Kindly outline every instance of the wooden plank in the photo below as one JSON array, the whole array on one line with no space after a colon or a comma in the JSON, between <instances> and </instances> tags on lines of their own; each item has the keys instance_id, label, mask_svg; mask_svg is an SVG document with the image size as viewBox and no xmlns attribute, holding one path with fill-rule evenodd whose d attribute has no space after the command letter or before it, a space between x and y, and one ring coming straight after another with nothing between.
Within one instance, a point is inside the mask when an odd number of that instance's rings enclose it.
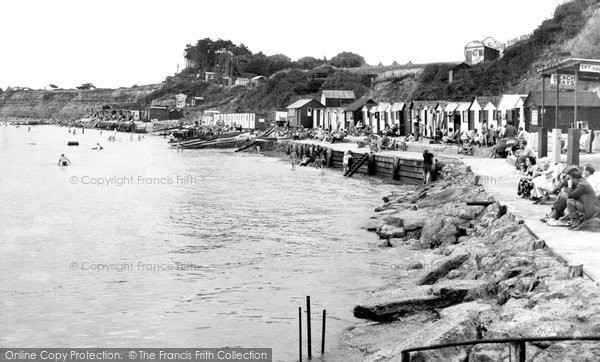
<instances>
[{"instance_id":1,"label":"wooden plank","mask_svg":"<svg viewBox=\"0 0 600 362\"><path fill-rule=\"evenodd\" d=\"M392 170L391 178L393 181L396 177L398 169L398 159L396 158L394 158L394 162Z\"/></svg>"},{"instance_id":2,"label":"wooden plank","mask_svg":"<svg viewBox=\"0 0 600 362\"><path fill-rule=\"evenodd\" d=\"M403 177L420 178L422 178L422 173L411 172L403 171L399 171L398 174L399 175Z\"/></svg>"},{"instance_id":3,"label":"wooden plank","mask_svg":"<svg viewBox=\"0 0 600 362\"><path fill-rule=\"evenodd\" d=\"M407 165L422 165L423 163L423 161L421 160L410 160L400 159L399 162L400 164Z\"/></svg>"}]
</instances>

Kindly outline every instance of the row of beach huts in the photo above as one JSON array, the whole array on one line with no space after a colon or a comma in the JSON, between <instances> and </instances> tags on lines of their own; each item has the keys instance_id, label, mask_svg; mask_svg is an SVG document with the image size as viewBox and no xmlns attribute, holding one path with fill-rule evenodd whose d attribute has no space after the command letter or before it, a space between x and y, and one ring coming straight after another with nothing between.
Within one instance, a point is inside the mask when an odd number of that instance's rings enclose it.
<instances>
[{"instance_id":1,"label":"row of beach huts","mask_svg":"<svg viewBox=\"0 0 600 362\"><path fill-rule=\"evenodd\" d=\"M310 128L321 127L328 129L346 129L359 125L370 126L376 133L395 124L404 135L417 133L431 137L436 128L468 131L492 126L496 128L510 122L516 127L522 127L528 131L535 131L542 126L542 117L546 128L555 128L557 96L555 92L547 92L542 100L542 91L532 91L527 94L506 94L499 96L480 96L464 102L440 101L417 101L379 102L367 97L356 99L353 91L323 91L321 99L300 99L287 107L287 121L289 126ZM569 127L600 129L600 98L596 92L578 92L578 124L573 126L574 112L574 92L560 92L558 99L558 127L566 131Z\"/></svg>"}]
</instances>

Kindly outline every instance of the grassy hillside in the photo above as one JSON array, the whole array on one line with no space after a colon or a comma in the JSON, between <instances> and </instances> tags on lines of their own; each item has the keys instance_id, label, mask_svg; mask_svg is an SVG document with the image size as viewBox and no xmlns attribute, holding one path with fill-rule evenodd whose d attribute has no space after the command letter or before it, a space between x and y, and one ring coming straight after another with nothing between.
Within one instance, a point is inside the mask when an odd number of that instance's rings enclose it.
<instances>
[{"instance_id":1,"label":"grassy hillside","mask_svg":"<svg viewBox=\"0 0 600 362\"><path fill-rule=\"evenodd\" d=\"M552 18L544 21L533 33L529 39L518 43L507 49L499 61L477 65L450 84L447 81L448 66L433 64L426 66L412 95L413 99L441 99L462 100L478 95L490 95L530 90L541 88L541 80L536 70L547 64L571 57L579 57L600 58L600 23L599 0L573 0L557 7Z\"/></svg>"}]
</instances>

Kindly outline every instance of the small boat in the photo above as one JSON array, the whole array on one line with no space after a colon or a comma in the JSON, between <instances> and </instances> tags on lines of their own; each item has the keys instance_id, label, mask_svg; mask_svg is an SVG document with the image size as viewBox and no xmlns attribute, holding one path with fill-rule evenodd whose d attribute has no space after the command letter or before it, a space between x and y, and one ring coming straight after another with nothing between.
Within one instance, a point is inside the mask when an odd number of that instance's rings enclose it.
<instances>
[{"instance_id":1,"label":"small boat","mask_svg":"<svg viewBox=\"0 0 600 362\"><path fill-rule=\"evenodd\" d=\"M67 147L68 146L79 146L79 142L77 141L68 141Z\"/></svg>"},{"instance_id":2,"label":"small boat","mask_svg":"<svg viewBox=\"0 0 600 362\"><path fill-rule=\"evenodd\" d=\"M210 139L202 139L186 140L179 142L170 144L173 146L189 149L200 148L216 145L218 144L221 147L225 146L228 143L234 143L247 140L250 136L250 132L240 133L242 132L234 132L214 137Z\"/></svg>"}]
</instances>

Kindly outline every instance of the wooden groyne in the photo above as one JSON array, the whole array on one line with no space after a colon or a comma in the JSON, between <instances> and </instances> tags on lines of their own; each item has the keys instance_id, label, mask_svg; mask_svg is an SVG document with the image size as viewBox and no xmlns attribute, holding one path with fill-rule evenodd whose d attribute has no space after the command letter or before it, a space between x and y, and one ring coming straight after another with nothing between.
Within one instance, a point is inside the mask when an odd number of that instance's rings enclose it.
<instances>
[{"instance_id":1,"label":"wooden groyne","mask_svg":"<svg viewBox=\"0 0 600 362\"><path fill-rule=\"evenodd\" d=\"M422 171L423 163L422 159L415 159L413 155L399 156L392 156L375 154L373 160L365 162L355 173L365 176L374 176L389 181L407 184L418 184L422 183ZM336 150L331 147L323 147L316 144L289 141L282 143L276 143L270 147L263 142L264 149L272 149L277 148L288 155L293 152L299 161L305 156L310 158L322 149L326 160L326 167L337 169L342 169L344 151ZM366 149L361 152L352 151L354 162L357 162L367 151Z\"/></svg>"}]
</instances>

